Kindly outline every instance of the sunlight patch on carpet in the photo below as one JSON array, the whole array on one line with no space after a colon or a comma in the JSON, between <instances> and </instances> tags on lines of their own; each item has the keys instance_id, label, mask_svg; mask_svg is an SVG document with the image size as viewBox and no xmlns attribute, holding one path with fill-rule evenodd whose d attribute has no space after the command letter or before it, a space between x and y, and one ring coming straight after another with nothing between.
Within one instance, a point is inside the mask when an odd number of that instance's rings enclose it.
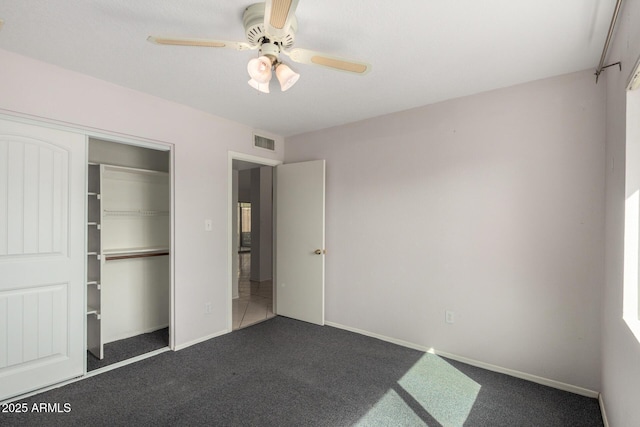
<instances>
[{"instance_id":1,"label":"sunlight patch on carpet","mask_svg":"<svg viewBox=\"0 0 640 427\"><path fill-rule=\"evenodd\" d=\"M438 356L427 353L416 362L397 383L397 390L390 389L359 422L357 426L384 425L429 425L429 421L435 421L443 426L463 426L469 415L479 393L481 386Z\"/></svg>"},{"instance_id":2,"label":"sunlight patch on carpet","mask_svg":"<svg viewBox=\"0 0 640 427\"><path fill-rule=\"evenodd\" d=\"M365 416L360 419L356 426L360 427L379 426L427 426L427 424L414 412L397 392L391 389L372 407Z\"/></svg>"}]
</instances>

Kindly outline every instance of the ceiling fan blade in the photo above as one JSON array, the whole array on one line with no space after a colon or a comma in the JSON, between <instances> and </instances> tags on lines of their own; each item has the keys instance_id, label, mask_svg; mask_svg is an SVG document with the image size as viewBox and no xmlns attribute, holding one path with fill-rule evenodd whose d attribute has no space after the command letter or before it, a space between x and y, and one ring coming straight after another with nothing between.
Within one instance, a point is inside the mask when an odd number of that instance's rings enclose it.
<instances>
[{"instance_id":1,"label":"ceiling fan blade","mask_svg":"<svg viewBox=\"0 0 640 427\"><path fill-rule=\"evenodd\" d=\"M228 48L240 51L255 49L252 46L244 42L237 42L207 39L193 38L175 38L165 37L149 36L147 40L153 43L163 45L188 46L203 47Z\"/></svg>"},{"instance_id":2,"label":"ceiling fan blade","mask_svg":"<svg viewBox=\"0 0 640 427\"><path fill-rule=\"evenodd\" d=\"M266 35L270 37L271 41L281 41L285 39L288 33L292 21L295 17L295 12L299 0L266 0L265 5L264 26Z\"/></svg>"},{"instance_id":3,"label":"ceiling fan blade","mask_svg":"<svg viewBox=\"0 0 640 427\"><path fill-rule=\"evenodd\" d=\"M318 65L337 70L363 75L368 73L371 69L371 65L367 63L338 57L310 50L295 48L288 52L282 51L289 56L292 61L300 63Z\"/></svg>"}]
</instances>

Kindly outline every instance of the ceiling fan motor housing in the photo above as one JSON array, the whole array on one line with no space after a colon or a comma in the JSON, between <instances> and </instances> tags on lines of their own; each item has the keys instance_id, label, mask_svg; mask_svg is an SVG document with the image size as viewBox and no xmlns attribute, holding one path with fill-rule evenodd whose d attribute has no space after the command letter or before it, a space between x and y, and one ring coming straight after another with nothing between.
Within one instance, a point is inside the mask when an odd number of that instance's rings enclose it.
<instances>
[{"instance_id":1,"label":"ceiling fan motor housing","mask_svg":"<svg viewBox=\"0 0 640 427\"><path fill-rule=\"evenodd\" d=\"M245 30L245 34L248 41L253 46L262 44L266 39L272 43L277 43L281 46L287 49L291 48L293 46L295 39L295 34L297 31L297 19L293 15L289 30L285 36L278 39L269 38L265 31L264 25L265 3L256 3L246 8L243 17L243 23Z\"/></svg>"},{"instance_id":2,"label":"ceiling fan motor housing","mask_svg":"<svg viewBox=\"0 0 640 427\"><path fill-rule=\"evenodd\" d=\"M263 43L260 48L260 55L268 57L271 61L272 64L275 64L276 61L277 63L279 52L280 54L281 50L278 45L271 43Z\"/></svg>"}]
</instances>

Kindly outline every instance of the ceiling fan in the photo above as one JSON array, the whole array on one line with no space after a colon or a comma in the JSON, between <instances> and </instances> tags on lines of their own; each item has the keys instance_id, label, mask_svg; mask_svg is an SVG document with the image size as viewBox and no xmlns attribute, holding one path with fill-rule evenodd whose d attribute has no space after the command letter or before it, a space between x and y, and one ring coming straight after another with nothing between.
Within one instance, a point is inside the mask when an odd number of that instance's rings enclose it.
<instances>
[{"instance_id":1,"label":"ceiling fan","mask_svg":"<svg viewBox=\"0 0 640 427\"><path fill-rule=\"evenodd\" d=\"M306 49L292 48L298 27L295 11L299 0L266 0L266 2L253 4L245 9L243 16L243 22L247 42L240 42L193 38L175 38L156 36L149 36L147 40L156 44L167 45L228 48L240 51L251 50L259 50L259 57L250 60L247 67L250 76L249 85L263 93L269 93L269 84L274 70L282 91L286 91L298 81L300 75L279 60L279 55L282 54L290 58L293 62L316 65L336 70L348 72L358 75L364 75L370 71L371 67L368 63L346 59Z\"/></svg>"}]
</instances>

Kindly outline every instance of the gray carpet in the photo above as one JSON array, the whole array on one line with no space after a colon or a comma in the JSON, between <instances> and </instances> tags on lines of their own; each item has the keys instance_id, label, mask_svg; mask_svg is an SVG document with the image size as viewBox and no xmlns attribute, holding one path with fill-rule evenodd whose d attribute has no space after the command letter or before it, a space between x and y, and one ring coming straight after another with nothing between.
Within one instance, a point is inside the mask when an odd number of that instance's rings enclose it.
<instances>
[{"instance_id":1,"label":"gray carpet","mask_svg":"<svg viewBox=\"0 0 640 427\"><path fill-rule=\"evenodd\" d=\"M103 354L103 360L99 359L87 351L87 371L91 371L100 368L122 361L157 350L168 346L169 339L168 328L164 328L159 330L125 339L109 343L104 345Z\"/></svg>"},{"instance_id":2,"label":"gray carpet","mask_svg":"<svg viewBox=\"0 0 640 427\"><path fill-rule=\"evenodd\" d=\"M298 426L343 426L360 425L383 426L419 425L438 426L603 426L598 401L485 370L327 326L321 327L279 317L176 352L169 352L23 400L30 407L39 402L69 404L71 411L67 413L0 414L0 425L95 426L143 425Z\"/></svg>"}]
</instances>

